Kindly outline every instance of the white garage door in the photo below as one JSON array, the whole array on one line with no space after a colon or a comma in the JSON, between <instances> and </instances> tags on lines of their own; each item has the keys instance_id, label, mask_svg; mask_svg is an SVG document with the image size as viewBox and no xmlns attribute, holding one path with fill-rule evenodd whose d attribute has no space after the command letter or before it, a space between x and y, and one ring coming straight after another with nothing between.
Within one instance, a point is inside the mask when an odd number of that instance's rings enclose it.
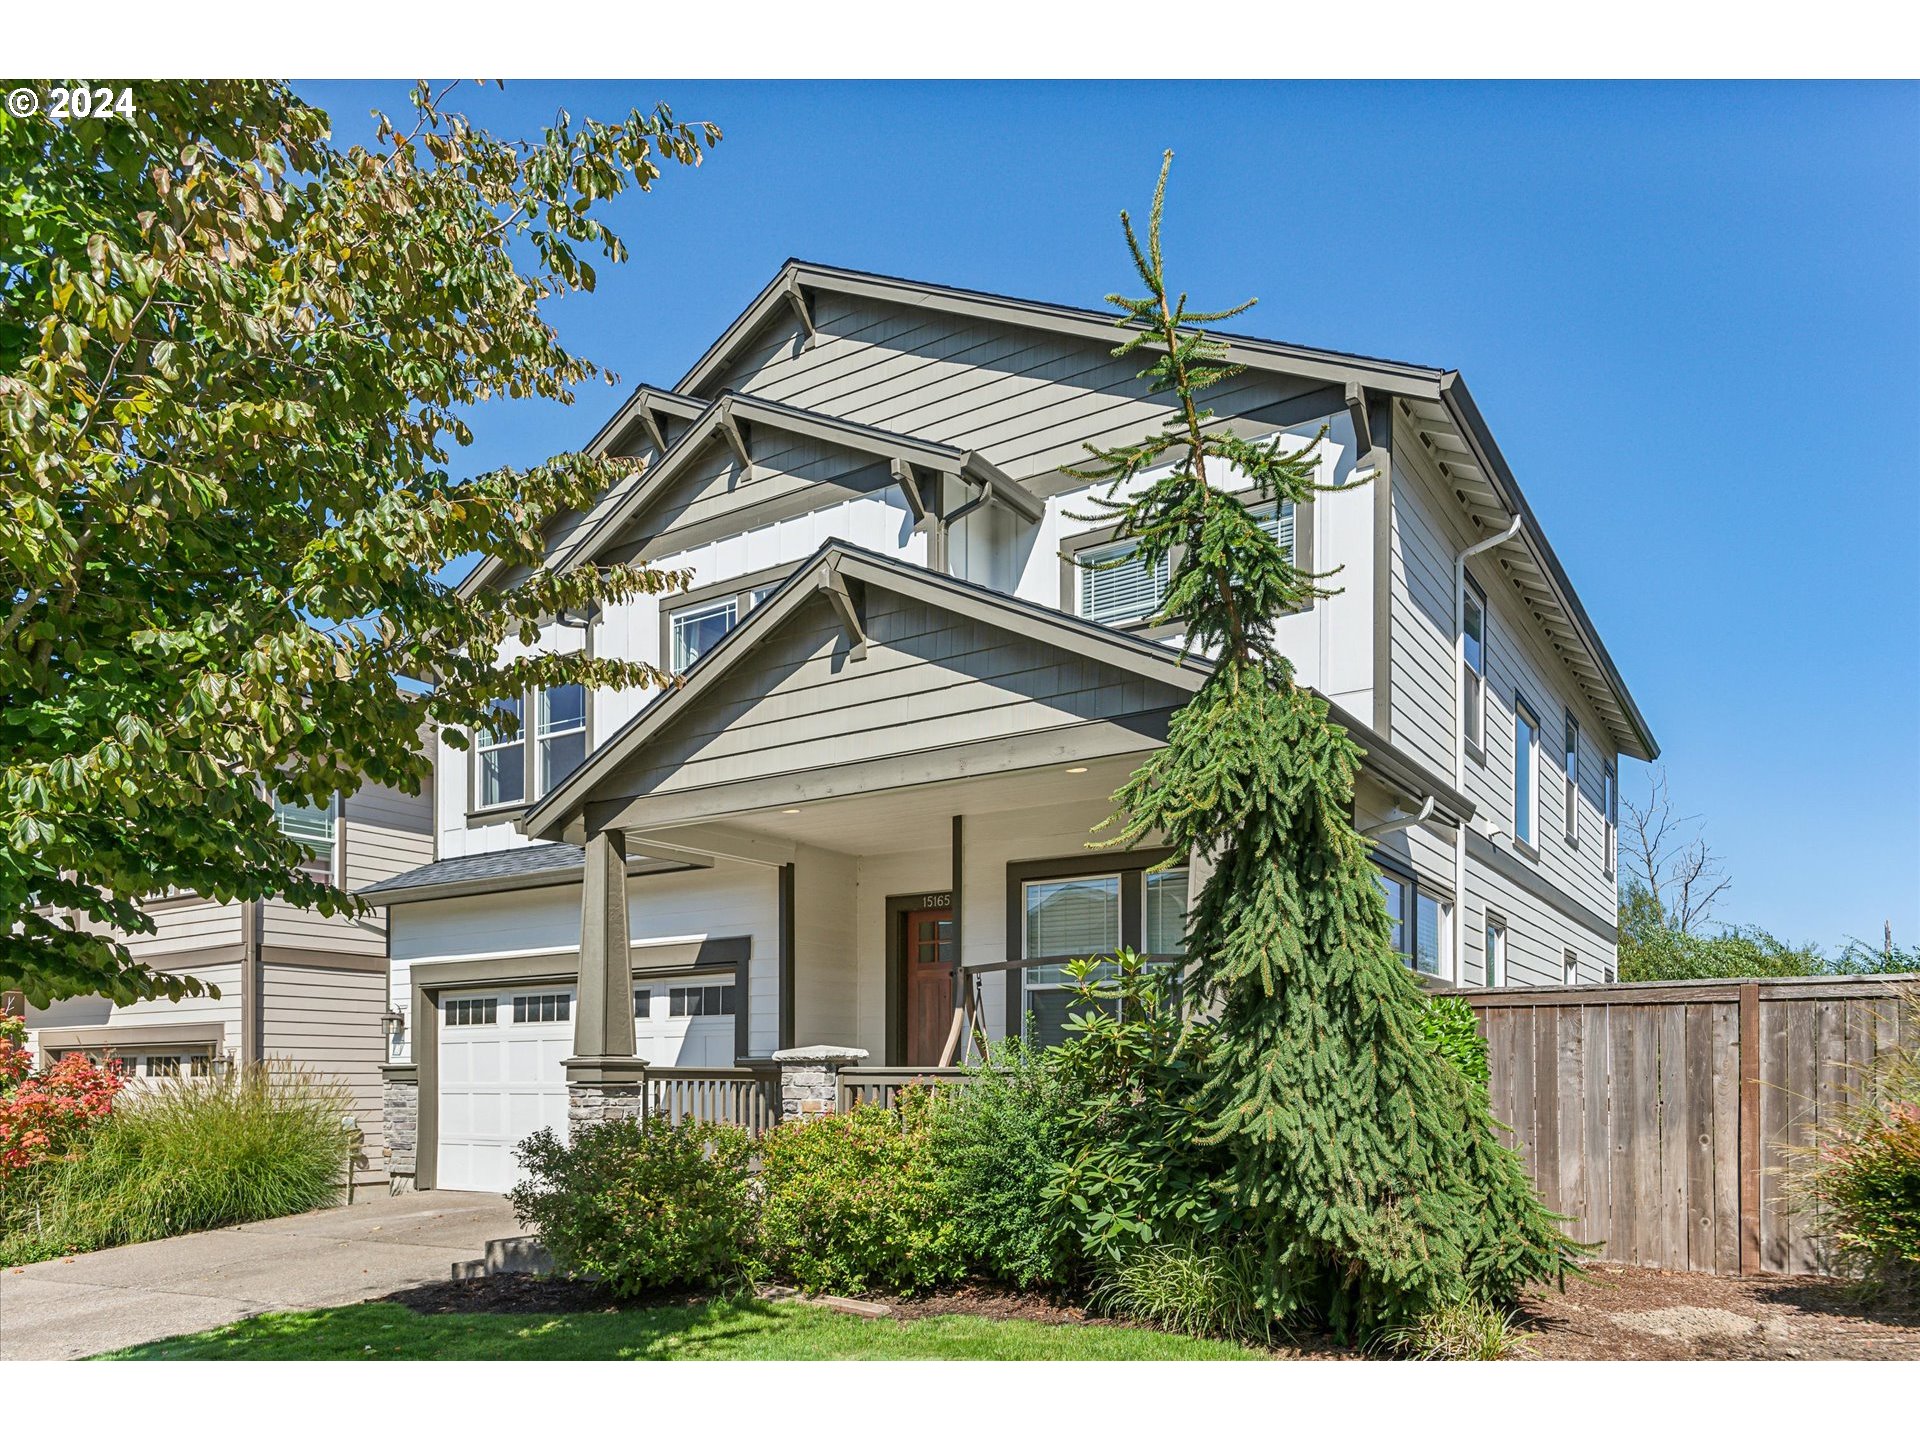
<instances>
[{"instance_id":1,"label":"white garage door","mask_svg":"<svg viewBox=\"0 0 1920 1440\"><path fill-rule=\"evenodd\" d=\"M439 1001L440 1045L438 1187L504 1193L523 1176L512 1152L523 1139L544 1126L566 1134L567 1098L563 1061L573 1053L572 989L528 988L443 993ZM729 1067L735 1062L737 987L731 982L688 978L653 980L634 989L636 1053L656 1066Z\"/></svg>"},{"instance_id":2,"label":"white garage door","mask_svg":"<svg viewBox=\"0 0 1920 1440\"><path fill-rule=\"evenodd\" d=\"M564 1136L567 1125L567 1095L562 1062L573 1052L572 990L530 989L449 993L440 997L440 1093L437 1185L442 1189L505 1192L522 1176L512 1151L522 1139L545 1126Z\"/></svg>"}]
</instances>

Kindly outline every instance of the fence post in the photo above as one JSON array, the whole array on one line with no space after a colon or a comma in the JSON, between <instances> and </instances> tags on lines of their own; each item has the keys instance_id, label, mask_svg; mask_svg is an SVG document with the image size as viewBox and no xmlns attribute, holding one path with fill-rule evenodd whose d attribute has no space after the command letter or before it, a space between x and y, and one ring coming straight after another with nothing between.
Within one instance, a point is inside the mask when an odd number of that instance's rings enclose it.
<instances>
[{"instance_id":1,"label":"fence post","mask_svg":"<svg viewBox=\"0 0 1920 1440\"><path fill-rule=\"evenodd\" d=\"M1752 982L1742 983L1738 989L1739 1035L1738 1142L1739 1162L1739 1252L1740 1274L1748 1275L1761 1272L1761 1222L1760 1189L1761 1163L1759 984Z\"/></svg>"},{"instance_id":2,"label":"fence post","mask_svg":"<svg viewBox=\"0 0 1920 1440\"><path fill-rule=\"evenodd\" d=\"M842 1066L857 1064L868 1057L868 1052L862 1049L831 1046L810 1046L776 1051L772 1058L780 1067L780 1120L784 1122L810 1119L838 1111L839 1071Z\"/></svg>"}]
</instances>

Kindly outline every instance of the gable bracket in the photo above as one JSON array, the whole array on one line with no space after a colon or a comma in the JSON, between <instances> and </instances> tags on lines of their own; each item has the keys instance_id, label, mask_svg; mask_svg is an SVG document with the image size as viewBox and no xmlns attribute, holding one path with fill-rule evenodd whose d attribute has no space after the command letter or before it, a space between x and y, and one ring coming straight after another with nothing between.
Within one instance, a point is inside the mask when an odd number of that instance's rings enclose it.
<instances>
[{"instance_id":1,"label":"gable bracket","mask_svg":"<svg viewBox=\"0 0 1920 1440\"><path fill-rule=\"evenodd\" d=\"M664 433L664 429L650 405L643 401L640 407L640 419L659 455L664 455L669 447Z\"/></svg>"},{"instance_id":2,"label":"gable bracket","mask_svg":"<svg viewBox=\"0 0 1920 1440\"><path fill-rule=\"evenodd\" d=\"M745 480L753 479L753 464L743 431L733 412L731 401L722 401L717 421L718 428L725 437Z\"/></svg>"},{"instance_id":3,"label":"gable bracket","mask_svg":"<svg viewBox=\"0 0 1920 1440\"><path fill-rule=\"evenodd\" d=\"M914 516L914 530L925 528L931 513L920 479L911 463L903 458L897 457L892 460L890 467L892 478L901 490Z\"/></svg>"},{"instance_id":4,"label":"gable bracket","mask_svg":"<svg viewBox=\"0 0 1920 1440\"><path fill-rule=\"evenodd\" d=\"M817 342L818 333L797 274L790 275L785 290L786 300L807 335L803 349L812 349Z\"/></svg>"},{"instance_id":5,"label":"gable bracket","mask_svg":"<svg viewBox=\"0 0 1920 1440\"><path fill-rule=\"evenodd\" d=\"M830 564L821 571L815 586L826 595L833 606L849 641L849 660L862 661L866 656L868 638L849 589L837 566Z\"/></svg>"}]
</instances>

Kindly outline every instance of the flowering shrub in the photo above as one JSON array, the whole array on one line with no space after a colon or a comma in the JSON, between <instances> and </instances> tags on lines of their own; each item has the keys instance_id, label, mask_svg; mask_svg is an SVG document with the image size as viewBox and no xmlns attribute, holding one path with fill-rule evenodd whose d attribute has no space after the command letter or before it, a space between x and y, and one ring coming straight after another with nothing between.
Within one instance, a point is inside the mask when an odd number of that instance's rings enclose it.
<instances>
[{"instance_id":1,"label":"flowering shrub","mask_svg":"<svg viewBox=\"0 0 1920 1440\"><path fill-rule=\"evenodd\" d=\"M718 1124L651 1117L644 1122L627 1117L581 1127L566 1144L548 1128L534 1133L516 1151L529 1176L509 1196L518 1217L538 1235L563 1274L596 1278L622 1299L650 1290L738 1282L746 1270L752 1222L747 1170L752 1145L742 1130Z\"/></svg>"},{"instance_id":2,"label":"flowering shrub","mask_svg":"<svg viewBox=\"0 0 1920 1440\"><path fill-rule=\"evenodd\" d=\"M15 1018L0 1026L0 1184L45 1160L67 1157L91 1128L109 1114L123 1083L117 1067L104 1069L82 1054L69 1055L37 1074L30 1071L31 1054L24 1047L24 1024Z\"/></svg>"},{"instance_id":3,"label":"flowering shrub","mask_svg":"<svg viewBox=\"0 0 1920 1440\"><path fill-rule=\"evenodd\" d=\"M908 1090L897 1109L872 1104L776 1128L763 1139L761 1246L764 1261L808 1290L847 1293L874 1289L911 1292L963 1277L967 1270L963 1230L955 1211L952 1176L939 1162L934 1143L931 1102L920 1089Z\"/></svg>"}]
</instances>

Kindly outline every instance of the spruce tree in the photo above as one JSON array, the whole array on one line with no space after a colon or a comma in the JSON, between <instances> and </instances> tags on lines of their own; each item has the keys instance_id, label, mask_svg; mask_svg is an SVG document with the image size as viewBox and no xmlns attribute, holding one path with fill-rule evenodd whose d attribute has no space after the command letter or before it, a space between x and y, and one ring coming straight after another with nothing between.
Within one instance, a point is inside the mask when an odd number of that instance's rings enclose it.
<instances>
[{"instance_id":1,"label":"spruce tree","mask_svg":"<svg viewBox=\"0 0 1920 1440\"><path fill-rule=\"evenodd\" d=\"M1165 425L1139 443L1092 451L1081 477L1101 481L1096 500L1147 565L1171 564L1170 586L1160 619L1184 627L1186 650L1212 662L1202 686L1172 719L1167 743L1116 792L1117 844L1154 840L1213 862L1190 919L1185 994L1190 1035L1205 1037L1195 1107L1199 1145L1217 1151L1235 1238L1262 1256L1267 1304L1282 1318L1316 1317L1345 1339L1363 1338L1439 1305L1472 1299L1506 1302L1526 1283L1563 1277L1577 1254L1496 1132L1484 1088L1470 1084L1422 1039L1422 991L1394 950L1377 874L1351 816L1361 752L1275 646L1274 618L1329 592L1278 545L1247 507L1271 501L1305 504L1315 492L1318 445L1239 439L1201 404L1202 393L1240 370L1202 329L1250 309L1194 313L1166 287L1160 236L1170 151L1155 191L1144 247L1125 211L1122 224L1145 297L1108 296L1131 333L1114 354L1151 357L1141 376L1172 401ZM1251 488L1227 490L1226 466L1244 475Z\"/></svg>"}]
</instances>

